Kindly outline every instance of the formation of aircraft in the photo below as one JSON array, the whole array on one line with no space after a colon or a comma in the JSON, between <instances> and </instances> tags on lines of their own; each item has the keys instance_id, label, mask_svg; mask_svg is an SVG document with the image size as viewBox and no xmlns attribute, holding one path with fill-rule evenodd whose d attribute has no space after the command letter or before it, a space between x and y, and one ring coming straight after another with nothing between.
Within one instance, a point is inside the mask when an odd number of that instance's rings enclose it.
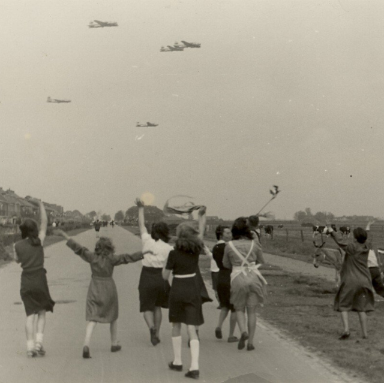
<instances>
[{"instance_id":1,"label":"formation of aircraft","mask_svg":"<svg viewBox=\"0 0 384 383\"><path fill-rule=\"evenodd\" d=\"M136 124L136 127L156 127L159 125L157 124L153 124L155 123L148 122L144 124L140 124L138 121Z\"/></svg>"},{"instance_id":2,"label":"formation of aircraft","mask_svg":"<svg viewBox=\"0 0 384 383\"><path fill-rule=\"evenodd\" d=\"M70 103L71 101L71 100L55 99L50 98L52 97L48 97L47 100L48 103Z\"/></svg>"},{"instance_id":3,"label":"formation of aircraft","mask_svg":"<svg viewBox=\"0 0 384 383\"><path fill-rule=\"evenodd\" d=\"M184 46L178 44L180 43L176 42L175 43L173 46L168 45L167 47L161 47L160 51L163 52L181 51L185 50L184 49Z\"/></svg>"},{"instance_id":4,"label":"formation of aircraft","mask_svg":"<svg viewBox=\"0 0 384 383\"><path fill-rule=\"evenodd\" d=\"M185 41L181 41L187 49L188 48L200 48L201 46L201 44L199 43L190 43Z\"/></svg>"},{"instance_id":5,"label":"formation of aircraft","mask_svg":"<svg viewBox=\"0 0 384 383\"><path fill-rule=\"evenodd\" d=\"M91 21L89 25L89 28L95 28L112 27L116 27L118 26L117 22L105 22L97 20L93 20L95 21Z\"/></svg>"}]
</instances>

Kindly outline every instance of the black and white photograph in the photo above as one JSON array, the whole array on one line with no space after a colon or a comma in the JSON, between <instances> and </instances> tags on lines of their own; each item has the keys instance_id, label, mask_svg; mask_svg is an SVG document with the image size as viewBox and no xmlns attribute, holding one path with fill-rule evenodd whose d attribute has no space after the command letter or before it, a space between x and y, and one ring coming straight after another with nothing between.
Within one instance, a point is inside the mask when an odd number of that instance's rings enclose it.
<instances>
[{"instance_id":1,"label":"black and white photograph","mask_svg":"<svg viewBox=\"0 0 384 383\"><path fill-rule=\"evenodd\" d=\"M195 380L210 383L383 383L384 372L384 184L382 177L384 162L384 2L375 0L0 0L1 37L0 42L0 292L0 383L177 383Z\"/></svg>"}]
</instances>

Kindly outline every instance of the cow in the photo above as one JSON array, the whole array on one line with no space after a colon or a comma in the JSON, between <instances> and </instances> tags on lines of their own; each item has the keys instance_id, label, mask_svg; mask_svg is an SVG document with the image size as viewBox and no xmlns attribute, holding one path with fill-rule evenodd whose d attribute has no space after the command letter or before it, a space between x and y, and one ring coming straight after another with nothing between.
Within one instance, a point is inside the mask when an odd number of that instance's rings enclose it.
<instances>
[{"instance_id":1,"label":"cow","mask_svg":"<svg viewBox=\"0 0 384 383\"><path fill-rule=\"evenodd\" d=\"M314 225L312 226L313 232L313 236L314 236L319 233L324 233L324 232L326 228L326 226Z\"/></svg>"},{"instance_id":2,"label":"cow","mask_svg":"<svg viewBox=\"0 0 384 383\"><path fill-rule=\"evenodd\" d=\"M343 236L345 236L349 237L351 232L351 230L349 226L343 226L339 228L340 231Z\"/></svg>"},{"instance_id":3,"label":"cow","mask_svg":"<svg viewBox=\"0 0 384 383\"><path fill-rule=\"evenodd\" d=\"M314 267L318 268L322 264L328 264L332 265L335 269L335 277L336 287L339 287L340 283L340 273L342 264L344 259L345 253L341 248L333 249L327 248L323 248L325 242L318 247L314 241L313 242L316 248L316 250L313 256L314 259L313 262Z\"/></svg>"},{"instance_id":4,"label":"cow","mask_svg":"<svg viewBox=\"0 0 384 383\"><path fill-rule=\"evenodd\" d=\"M278 229L281 229L285 226L283 224L279 224L278 227Z\"/></svg>"},{"instance_id":5,"label":"cow","mask_svg":"<svg viewBox=\"0 0 384 383\"><path fill-rule=\"evenodd\" d=\"M264 231L266 235L270 235L272 238L273 234L274 226L272 225L265 225L264 227Z\"/></svg>"}]
</instances>

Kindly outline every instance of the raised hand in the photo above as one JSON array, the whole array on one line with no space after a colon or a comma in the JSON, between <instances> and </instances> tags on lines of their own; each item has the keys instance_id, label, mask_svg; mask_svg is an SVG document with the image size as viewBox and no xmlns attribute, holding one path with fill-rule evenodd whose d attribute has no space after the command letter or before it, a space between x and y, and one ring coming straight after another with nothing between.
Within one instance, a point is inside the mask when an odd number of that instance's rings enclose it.
<instances>
[{"instance_id":1,"label":"raised hand","mask_svg":"<svg viewBox=\"0 0 384 383\"><path fill-rule=\"evenodd\" d=\"M145 206L144 202L139 198L136 198L135 202L134 202L136 206L140 208Z\"/></svg>"},{"instance_id":2,"label":"raised hand","mask_svg":"<svg viewBox=\"0 0 384 383\"><path fill-rule=\"evenodd\" d=\"M202 215L206 214L206 208L207 210L206 206L202 206L198 211L198 215L200 216L204 216Z\"/></svg>"}]
</instances>

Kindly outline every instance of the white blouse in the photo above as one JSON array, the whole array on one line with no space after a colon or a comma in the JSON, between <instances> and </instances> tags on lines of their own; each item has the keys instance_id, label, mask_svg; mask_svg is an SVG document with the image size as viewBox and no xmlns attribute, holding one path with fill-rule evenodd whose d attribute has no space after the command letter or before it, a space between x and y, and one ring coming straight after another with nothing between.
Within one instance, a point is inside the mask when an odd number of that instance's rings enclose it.
<instances>
[{"instance_id":1,"label":"white blouse","mask_svg":"<svg viewBox=\"0 0 384 383\"><path fill-rule=\"evenodd\" d=\"M156 241L147 233L146 233L141 236L142 242L142 252L144 253L150 251L154 254L144 254L144 258L142 261L142 265L148 267L160 268L164 268L166 264L168 258L169 252L174 249L172 246L164 242L160 239Z\"/></svg>"}]
</instances>

